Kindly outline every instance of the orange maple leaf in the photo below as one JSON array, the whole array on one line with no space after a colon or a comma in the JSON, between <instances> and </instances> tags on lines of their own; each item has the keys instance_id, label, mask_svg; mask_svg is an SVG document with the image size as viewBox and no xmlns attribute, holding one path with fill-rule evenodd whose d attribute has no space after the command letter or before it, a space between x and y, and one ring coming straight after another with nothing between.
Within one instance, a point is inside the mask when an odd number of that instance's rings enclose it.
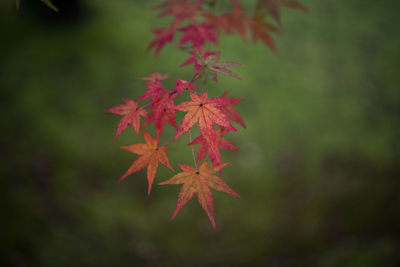
<instances>
[{"instance_id":1,"label":"orange maple leaf","mask_svg":"<svg viewBox=\"0 0 400 267\"><path fill-rule=\"evenodd\" d=\"M218 108L218 104L213 100L208 98L208 95L206 91L201 97L190 91L190 96L192 101L183 102L174 108L180 111L188 112L184 117L180 127L174 139L174 141L181 135L186 132L190 129L198 122L201 133L208 143L213 144L216 136L215 131L213 127L213 122L219 125L227 128L233 131L237 131L231 124L227 116Z\"/></svg>"},{"instance_id":2,"label":"orange maple leaf","mask_svg":"<svg viewBox=\"0 0 400 267\"><path fill-rule=\"evenodd\" d=\"M173 219L182 208L192 199L193 195L196 195L200 204L210 219L213 228L216 228L214 216L214 202L210 188L214 189L214 190L230 194L231 194L239 198L241 197L234 191L219 177L212 174L219 171L229 163L214 165L209 165L207 160L197 170L190 166L182 164L179 164L180 168L184 171L177 174L167 181L158 184L160 185L171 184L183 184L180 190L176 207L171 219Z\"/></svg>"},{"instance_id":3,"label":"orange maple leaf","mask_svg":"<svg viewBox=\"0 0 400 267\"><path fill-rule=\"evenodd\" d=\"M123 115L123 117L120 121L118 125L116 134L114 138L114 141L131 123L138 137L139 136L140 122L140 116L147 116L147 112L143 109L142 108L138 108L138 105L136 101L128 99L123 98L126 104L122 104L111 108L107 110L104 111L107 112L115 114L122 115Z\"/></svg>"},{"instance_id":4,"label":"orange maple leaf","mask_svg":"<svg viewBox=\"0 0 400 267\"><path fill-rule=\"evenodd\" d=\"M120 179L120 183L124 179L131 174L139 171L143 169L147 166L147 179L149 184L148 191L149 195L152 187L152 186L157 170L159 162L160 162L167 167L172 170L173 170L169 162L166 152L169 149L165 146L159 146L159 140L153 137L147 132L143 131L144 138L147 144L135 144L128 146L122 146L121 148L141 156L134 162Z\"/></svg>"}]
</instances>

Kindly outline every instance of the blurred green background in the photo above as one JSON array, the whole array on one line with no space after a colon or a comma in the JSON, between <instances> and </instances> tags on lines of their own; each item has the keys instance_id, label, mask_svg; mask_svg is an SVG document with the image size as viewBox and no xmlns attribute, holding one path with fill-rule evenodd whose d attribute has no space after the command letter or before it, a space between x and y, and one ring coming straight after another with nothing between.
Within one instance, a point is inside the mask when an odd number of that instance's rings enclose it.
<instances>
[{"instance_id":1,"label":"blurred green background","mask_svg":"<svg viewBox=\"0 0 400 267\"><path fill-rule=\"evenodd\" d=\"M137 157L118 147L140 142L130 127L114 142L113 137L120 117L102 111L123 102L121 97L136 98L146 90L140 78L156 71L173 75L165 84L171 87L176 79L191 79L192 67L178 67L187 57L186 53L168 44L157 59L145 49L153 37L151 28L168 26L169 19L157 19L153 6L161 1L99 0L53 1L60 10L57 14L38 1L21 1L19 10L15 10L15 1L9 0L0 2L1 43L0 71L1 127L0 137L1 215L0 266L318 266L386 266L400 266L400 74L399 2L394 0L302 1L310 10L309 14L288 9L282 12L283 34L275 37L280 54L276 57L262 44L245 43L237 36L221 36L219 48L222 52L222 61L241 62L243 66L234 70L244 81L220 76L218 85L210 81L205 87L213 97L228 90L231 97L244 97L245 101L237 105L248 127L226 136L241 152L222 151L222 160L231 162L222 174L229 185L241 195L240 199L214 191L217 230L213 230L205 214L196 200L192 200L171 223L170 218L175 207L179 186L154 186L149 198L145 171L132 175L119 185L118 179ZM171 165L178 171L177 162L191 164L190 150L185 136L169 147ZM175 173L161 165L155 182L165 181ZM174 134L173 128L166 126L165 140ZM255 1L243 1L249 9ZM230 3L226 0L220 0L222 8Z\"/></svg>"}]
</instances>

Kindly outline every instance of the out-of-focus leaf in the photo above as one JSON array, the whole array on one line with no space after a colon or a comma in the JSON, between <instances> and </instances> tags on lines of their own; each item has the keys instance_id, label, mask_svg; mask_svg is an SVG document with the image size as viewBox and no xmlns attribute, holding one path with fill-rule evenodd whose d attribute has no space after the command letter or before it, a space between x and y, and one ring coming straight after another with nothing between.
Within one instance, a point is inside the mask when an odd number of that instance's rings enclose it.
<instances>
[{"instance_id":1,"label":"out-of-focus leaf","mask_svg":"<svg viewBox=\"0 0 400 267\"><path fill-rule=\"evenodd\" d=\"M58 8L50 1L52 0L41 0L41 2L42 2L50 8L57 12L58 12Z\"/></svg>"}]
</instances>

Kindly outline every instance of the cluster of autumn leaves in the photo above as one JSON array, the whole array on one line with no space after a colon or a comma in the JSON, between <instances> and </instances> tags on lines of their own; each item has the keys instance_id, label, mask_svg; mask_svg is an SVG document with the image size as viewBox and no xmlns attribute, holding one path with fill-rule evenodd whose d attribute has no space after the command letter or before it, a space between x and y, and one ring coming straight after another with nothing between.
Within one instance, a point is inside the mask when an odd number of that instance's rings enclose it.
<instances>
[{"instance_id":1,"label":"cluster of autumn leaves","mask_svg":"<svg viewBox=\"0 0 400 267\"><path fill-rule=\"evenodd\" d=\"M123 116L118 125L114 140L131 124L138 138L141 131L146 143L120 147L139 156L119 180L121 181L132 174L140 171L147 167L148 193L149 195L160 163L173 170L166 153L168 149L166 145L160 145L160 139L166 121L177 130L173 142L189 131L189 144L192 148L193 166L179 164L182 171L159 185L172 184L182 184L178 197L177 205L172 217L173 219L179 211L195 194L215 229L214 210L214 203L210 188L239 197L220 177L222 168L230 163L221 163L220 149L239 150L223 137L228 131L237 131L230 122L233 121L246 128L240 113L233 107L244 99L228 97L226 93L219 97L209 97L207 91L196 86L194 82L200 78L206 79L210 77L217 83L217 74L225 75L242 79L227 68L241 65L233 62L219 62L220 52L205 50L207 44L217 45L219 34L223 32L230 34L236 32L247 42L246 29L250 29L254 41L261 40L273 51L277 52L270 34L274 32L279 32L281 26L279 11L280 7L286 7L306 10L306 8L296 1L276 0L257 0L255 15L249 16L238 0L232 0L233 8L227 13L220 15L214 14L216 0L168 0L156 7L161 10L160 16L174 16L170 27L152 30L156 36L147 49L155 49L156 57L165 44L173 41L175 35L182 34L181 38L177 45L178 47L190 45L189 57L181 66L193 64L194 74L191 80L177 80L175 86L169 90L163 87L162 81L169 78L169 75L156 72L145 78L147 90L136 100L124 99L125 103L114 107L105 111ZM198 125L201 135L192 140L191 128ZM179 128L176 121L176 112L186 112ZM154 124L156 134L154 137L145 130L149 124ZM191 101L175 103L183 94L189 94ZM276 21L277 27L266 21L270 16ZM196 158L193 147L199 145ZM203 161L207 154L211 162ZM141 103L146 100L146 104Z\"/></svg>"},{"instance_id":2,"label":"cluster of autumn leaves","mask_svg":"<svg viewBox=\"0 0 400 267\"><path fill-rule=\"evenodd\" d=\"M177 45L179 47L191 41L195 51L201 51L206 41L218 44L218 37L222 31L227 34L238 33L246 43L247 41L247 32L250 31L252 38L254 42L261 41L270 48L273 52L278 53L273 39L271 35L274 33L280 33L282 27L280 13L280 8L288 8L309 11L306 7L297 1L289 0L257 0L252 15L246 12L239 0L232 0L232 9L228 12L220 15L215 14L215 10L218 0L169 0L155 7L162 10L159 17L170 16L175 16L169 27L153 29L156 38L150 43L149 49L155 48L156 57L165 44L173 41L175 35L182 33L182 36ZM188 26L180 27L185 21L189 21Z\"/></svg>"}]
</instances>

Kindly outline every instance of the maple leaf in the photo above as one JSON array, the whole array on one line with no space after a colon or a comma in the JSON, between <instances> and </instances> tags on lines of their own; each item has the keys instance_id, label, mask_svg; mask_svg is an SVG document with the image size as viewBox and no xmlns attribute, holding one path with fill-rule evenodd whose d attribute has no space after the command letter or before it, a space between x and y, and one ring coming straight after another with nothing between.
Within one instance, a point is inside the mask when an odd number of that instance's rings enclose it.
<instances>
[{"instance_id":1,"label":"maple leaf","mask_svg":"<svg viewBox=\"0 0 400 267\"><path fill-rule=\"evenodd\" d=\"M175 27L171 27L169 28L163 28L153 29L153 33L157 36L156 37L149 45L147 49L147 51L151 50L154 46L155 48L155 56L158 57L159 53L166 43L172 42L174 37Z\"/></svg>"},{"instance_id":2,"label":"maple leaf","mask_svg":"<svg viewBox=\"0 0 400 267\"><path fill-rule=\"evenodd\" d=\"M254 18L250 18L247 20L249 28L251 29L252 33L253 41L256 42L260 40L265 44L276 54L279 52L276 48L275 43L272 37L271 36L271 32L277 33L281 31L276 27L264 21L264 16L255 16Z\"/></svg>"},{"instance_id":3,"label":"maple leaf","mask_svg":"<svg viewBox=\"0 0 400 267\"><path fill-rule=\"evenodd\" d=\"M236 29L236 31L240 34L244 41L247 41L246 33L246 29L245 28L244 23L247 18L245 11L239 2L235 0L231 0L234 7L233 11L231 14L227 15L227 19L229 23L227 23L228 27L225 29L227 33L231 33L232 29Z\"/></svg>"},{"instance_id":4,"label":"maple leaf","mask_svg":"<svg viewBox=\"0 0 400 267\"><path fill-rule=\"evenodd\" d=\"M219 155L214 154L215 149L211 148L210 148L208 143L202 135L193 140L189 145L192 145L199 144L200 146L198 150L197 157L198 155L197 162L197 163L201 162L204 158L208 151L208 153L213 164L219 164L220 162L220 154L218 149L217 148L218 154ZM239 149L234 146L228 141L225 139L220 136L222 136L229 131L226 128L222 127L221 128L215 131L216 135L216 143L217 147L224 149L231 150L239 151Z\"/></svg>"},{"instance_id":5,"label":"maple leaf","mask_svg":"<svg viewBox=\"0 0 400 267\"><path fill-rule=\"evenodd\" d=\"M230 28L229 21L226 16L227 15L221 15L219 16L212 13L204 13L203 15L205 19L205 23L209 25L213 25L214 26L213 30L215 34L216 37L220 37L219 36L221 30L225 30L225 32L227 28Z\"/></svg>"},{"instance_id":6,"label":"maple leaf","mask_svg":"<svg viewBox=\"0 0 400 267\"><path fill-rule=\"evenodd\" d=\"M270 14L279 25L281 25L280 10L281 7L283 7L301 10L307 12L308 10L306 7L297 1L279 0L259 0L257 4L257 10L264 9Z\"/></svg>"},{"instance_id":7,"label":"maple leaf","mask_svg":"<svg viewBox=\"0 0 400 267\"><path fill-rule=\"evenodd\" d=\"M208 216L214 229L216 228L214 216L214 202L210 188L211 188L217 191L227 193L240 198L240 196L234 191L219 177L212 174L219 171L229 163L214 165L209 165L206 160L197 170L190 166L182 164L179 165L183 172L177 174L168 180L159 184L159 185L174 184L183 184L180 190L176 207L171 219L175 218L178 212L191 200L194 194L198 199L199 203Z\"/></svg>"},{"instance_id":8,"label":"maple leaf","mask_svg":"<svg viewBox=\"0 0 400 267\"><path fill-rule=\"evenodd\" d=\"M201 133L209 144L215 144L215 131L213 127L213 122L219 125L227 128L233 131L237 131L231 124L228 118L218 107L218 103L209 99L206 91L202 96L198 96L194 93L190 91L190 96L193 101L188 101L180 103L179 105L174 108L177 110L187 112L174 139L174 141L181 135L186 132L190 129L198 122Z\"/></svg>"},{"instance_id":9,"label":"maple leaf","mask_svg":"<svg viewBox=\"0 0 400 267\"><path fill-rule=\"evenodd\" d=\"M139 101L142 100L150 98L152 98L152 105L151 103L152 107L158 99L159 99L161 94L165 93L166 91L162 86L161 82L157 80L156 81L147 83L144 85L149 89L143 93L138 99Z\"/></svg>"},{"instance_id":10,"label":"maple leaf","mask_svg":"<svg viewBox=\"0 0 400 267\"><path fill-rule=\"evenodd\" d=\"M176 82L176 86L173 89L173 91L179 93L177 94L182 94L185 88L186 89L199 89L199 88L190 82L183 80L179 80Z\"/></svg>"},{"instance_id":11,"label":"maple leaf","mask_svg":"<svg viewBox=\"0 0 400 267\"><path fill-rule=\"evenodd\" d=\"M150 77L145 77L140 79L142 80L146 80L151 82L155 82L164 80L169 78L170 76L170 74L162 74L158 72L154 72L150 74Z\"/></svg>"},{"instance_id":12,"label":"maple leaf","mask_svg":"<svg viewBox=\"0 0 400 267\"><path fill-rule=\"evenodd\" d=\"M216 102L214 103L218 103L219 107L228 117L230 119L235 122L239 124L244 128L247 128L240 114L233 106L237 104L242 101L243 101L243 98L226 98L227 94L227 92L226 92L219 98L211 98L210 100Z\"/></svg>"},{"instance_id":13,"label":"maple leaf","mask_svg":"<svg viewBox=\"0 0 400 267\"><path fill-rule=\"evenodd\" d=\"M147 116L147 112L143 109L142 108L138 108L138 105L136 101L128 99L123 98L126 104L122 104L111 108L104 111L111 113L121 115L123 116L118 125L116 134L114 138L114 141L131 123L133 127L138 137L139 137L140 121L140 116Z\"/></svg>"},{"instance_id":14,"label":"maple leaf","mask_svg":"<svg viewBox=\"0 0 400 267\"><path fill-rule=\"evenodd\" d=\"M224 15L217 16L213 14L204 14L205 19L207 24L215 25L216 32L218 33L220 29L224 30L226 33L231 34L234 29L238 32L244 41L247 41L246 33L246 29L244 24L247 19L247 15L245 11L239 2L235 0L232 0L233 8L232 13L222 14Z\"/></svg>"},{"instance_id":15,"label":"maple leaf","mask_svg":"<svg viewBox=\"0 0 400 267\"><path fill-rule=\"evenodd\" d=\"M165 122L167 122L175 128L178 129L175 118L175 107L173 99L173 94L166 92L159 99L152 107L155 111L149 114L143 126L145 126L154 121L157 137L160 138L162 132L164 127Z\"/></svg>"},{"instance_id":16,"label":"maple leaf","mask_svg":"<svg viewBox=\"0 0 400 267\"><path fill-rule=\"evenodd\" d=\"M201 66L199 69L195 78L198 78L199 75L212 76L212 81L213 79L216 83L218 81L217 78L217 73L237 78L237 79L242 80L240 77L230 70L229 71L228 67L232 67L241 66L241 64L233 62L219 62L220 56L220 52L215 52L215 54L211 55L210 55L205 58L198 53L196 53L196 57L197 63Z\"/></svg>"},{"instance_id":17,"label":"maple leaf","mask_svg":"<svg viewBox=\"0 0 400 267\"><path fill-rule=\"evenodd\" d=\"M143 169L147 166L148 193L150 195L151 190L154 179L155 178L159 162L160 162L167 167L172 170L173 170L169 162L166 152L168 148L164 146L158 146L159 140L153 137L147 132L143 131L143 133L146 144L136 144L128 146L122 146L121 148L129 151L133 153L141 156L135 161L133 163L125 173L119 180L120 182L128 176L133 173L135 173Z\"/></svg>"},{"instance_id":18,"label":"maple leaf","mask_svg":"<svg viewBox=\"0 0 400 267\"><path fill-rule=\"evenodd\" d=\"M184 66L192 64L194 64L194 66L195 78L200 76L199 71L203 65L199 64L199 63L196 56L196 52L192 51L188 53L192 56L188 59L182 64L179 66ZM208 56L215 55L218 53L216 52L210 51L206 51L202 53L200 52L198 53L198 57L202 57L203 59L204 60L200 62L204 62L204 61Z\"/></svg>"},{"instance_id":19,"label":"maple leaf","mask_svg":"<svg viewBox=\"0 0 400 267\"><path fill-rule=\"evenodd\" d=\"M175 16L175 20L174 23L178 25L182 22L187 19L191 19L193 21L197 20L196 19L196 14L202 10L200 2L196 3L194 3L188 0L169 0L164 2L157 6L155 7L164 10L159 15L159 17L168 16Z\"/></svg>"},{"instance_id":20,"label":"maple leaf","mask_svg":"<svg viewBox=\"0 0 400 267\"><path fill-rule=\"evenodd\" d=\"M204 24L196 25L191 25L178 29L184 33L181 39L178 44L178 47L188 42L192 42L194 50L199 51L201 51L204 45L205 41L209 41L215 43L216 45L218 41L212 31L212 30L214 26L203 23Z\"/></svg>"}]
</instances>

